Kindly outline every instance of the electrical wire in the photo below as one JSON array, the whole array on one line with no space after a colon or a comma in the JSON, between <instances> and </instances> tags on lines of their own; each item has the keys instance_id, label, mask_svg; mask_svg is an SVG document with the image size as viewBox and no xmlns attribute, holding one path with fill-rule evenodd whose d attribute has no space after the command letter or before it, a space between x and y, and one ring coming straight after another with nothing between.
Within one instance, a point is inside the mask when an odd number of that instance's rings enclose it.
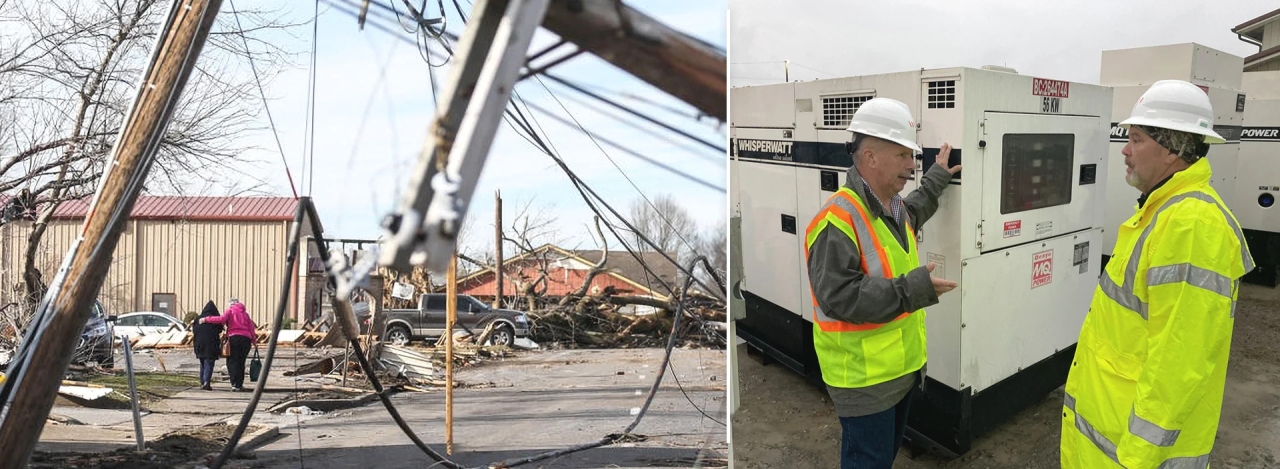
<instances>
[{"instance_id":1,"label":"electrical wire","mask_svg":"<svg viewBox=\"0 0 1280 469\"><path fill-rule=\"evenodd\" d=\"M293 180L278 132L274 121L260 76L247 41L247 36L241 23L238 9L235 7L234 0L229 0L230 7L242 40L245 47L245 53L253 73L258 90L263 103L263 108L267 115L270 126L280 155L293 196L295 200L299 198L298 190Z\"/></svg>"},{"instance_id":2,"label":"electrical wire","mask_svg":"<svg viewBox=\"0 0 1280 469\"><path fill-rule=\"evenodd\" d=\"M314 189L314 157L315 135L315 117L316 72L318 49L318 32L319 0L315 0L314 4L313 23L313 31L307 102L307 123L305 130L307 141L304 145L304 174L308 174L305 193L310 196ZM310 172L306 173L309 166Z\"/></svg>"},{"instance_id":3,"label":"electrical wire","mask_svg":"<svg viewBox=\"0 0 1280 469\"><path fill-rule=\"evenodd\" d=\"M596 146L603 142L649 164L657 167L688 181L718 192L724 192L726 188L659 161L642 153L633 150L615 141L601 136L593 132L584 130L585 134L592 139L597 141ZM571 128L576 128L580 126L577 122L558 116L554 112L535 104L522 103L527 107L537 111Z\"/></svg>"},{"instance_id":4,"label":"electrical wire","mask_svg":"<svg viewBox=\"0 0 1280 469\"><path fill-rule=\"evenodd\" d=\"M539 78L538 81L547 91L562 109L573 121L578 129L588 136L605 157L617 169L648 205L653 211L655 215L664 222L667 226L688 249L693 253L696 249L672 224L668 218L661 213L656 206L649 198L615 161L591 135L555 95ZM725 190L720 186L720 191Z\"/></svg>"},{"instance_id":5,"label":"electrical wire","mask_svg":"<svg viewBox=\"0 0 1280 469\"><path fill-rule=\"evenodd\" d=\"M575 452L608 445L622 441L634 436L632 432L642 421L656 396L670 363L670 358L676 344L679 330L684 311L684 304L687 297L689 288L693 282L693 276L688 276L678 297L677 309L670 334L664 350L664 354L652 385L646 398L635 418L621 433L608 435L597 441L563 449L541 453L532 456L501 461L474 468L479 469L493 467L512 467L561 456ZM714 271L709 269L710 265L705 256L699 256L690 262L688 270L692 271L701 262L718 283L723 284L718 275Z\"/></svg>"},{"instance_id":6,"label":"electrical wire","mask_svg":"<svg viewBox=\"0 0 1280 469\"><path fill-rule=\"evenodd\" d=\"M708 182L655 160L641 153L629 149L623 145L596 135L598 139L608 144L661 169L714 190L721 192L725 190L723 186ZM416 44L413 40L407 39L385 26L374 20L375 18L387 21L397 21L405 15L394 8L372 0L371 5L378 7L377 11L391 12L397 15L396 19L389 20L382 16L371 16L366 20L366 24L389 34L400 40ZM356 0L323 0L329 4L335 6L339 11L355 18L358 14L348 3ZM536 105L525 103L530 107L535 108L559 120L558 116ZM622 107L617 102L601 96L595 96L615 106ZM574 86L582 86L566 80L566 82ZM442 37L454 37L445 32Z\"/></svg>"},{"instance_id":7,"label":"electrical wire","mask_svg":"<svg viewBox=\"0 0 1280 469\"><path fill-rule=\"evenodd\" d=\"M612 100L597 94L585 88L570 82L548 72L543 72L542 75L561 85L600 101L655 125L689 139L721 154L725 154L728 150L719 144L701 139L689 133L662 122L645 114L620 104ZM547 87L544 82L543 87Z\"/></svg>"}]
</instances>

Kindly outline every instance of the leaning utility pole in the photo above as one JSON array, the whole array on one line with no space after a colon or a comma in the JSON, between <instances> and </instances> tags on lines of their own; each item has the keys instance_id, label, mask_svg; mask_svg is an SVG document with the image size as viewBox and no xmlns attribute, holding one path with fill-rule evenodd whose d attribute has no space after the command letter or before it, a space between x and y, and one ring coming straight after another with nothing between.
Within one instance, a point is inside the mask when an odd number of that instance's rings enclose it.
<instances>
[{"instance_id":1,"label":"leaning utility pole","mask_svg":"<svg viewBox=\"0 0 1280 469\"><path fill-rule=\"evenodd\" d=\"M219 11L221 0L176 0L171 6L165 27L157 40L151 63L138 88L137 95L114 146L97 194L91 204L80 234L38 308L34 320L10 369L10 377L0 389L3 405L0 418L0 468L14 468L26 466L57 394L56 391L68 366L78 337L88 318L92 302L99 292L121 232L154 159L167 124Z\"/></svg>"}]
</instances>

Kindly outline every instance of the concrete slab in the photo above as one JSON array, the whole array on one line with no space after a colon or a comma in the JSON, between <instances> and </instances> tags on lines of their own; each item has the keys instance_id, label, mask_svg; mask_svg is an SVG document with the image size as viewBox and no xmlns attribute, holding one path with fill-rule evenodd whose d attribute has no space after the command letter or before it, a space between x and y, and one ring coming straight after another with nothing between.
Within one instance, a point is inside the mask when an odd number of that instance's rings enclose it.
<instances>
[{"instance_id":1,"label":"concrete slab","mask_svg":"<svg viewBox=\"0 0 1280 469\"><path fill-rule=\"evenodd\" d=\"M127 423L131 424L132 420L132 411L129 409L97 409L74 406L54 406L51 413L66 416L74 419L86 425L107 426ZM144 416L151 414L147 411L139 411Z\"/></svg>"},{"instance_id":2,"label":"concrete slab","mask_svg":"<svg viewBox=\"0 0 1280 469\"><path fill-rule=\"evenodd\" d=\"M621 432L634 418L652 382L662 351L657 349L585 350L522 353L515 358L462 369L456 379L482 388L461 388L454 392L454 460L470 466L598 440L606 434ZM672 367L690 398L685 397L670 374L636 433L650 436L648 441L594 449L543 462L543 467L691 467L708 458L724 458L727 451L725 427L711 420L725 421L725 351L709 350L676 350ZM256 450L258 464L268 468L314 467L319 468L360 467L377 460L379 467L420 467L431 464L394 423L377 402L361 408L335 412L298 423L280 421L282 437ZM444 453L444 391L435 390L424 393L399 393L391 399L421 439ZM708 414L704 417L690 400Z\"/></svg>"}]
</instances>

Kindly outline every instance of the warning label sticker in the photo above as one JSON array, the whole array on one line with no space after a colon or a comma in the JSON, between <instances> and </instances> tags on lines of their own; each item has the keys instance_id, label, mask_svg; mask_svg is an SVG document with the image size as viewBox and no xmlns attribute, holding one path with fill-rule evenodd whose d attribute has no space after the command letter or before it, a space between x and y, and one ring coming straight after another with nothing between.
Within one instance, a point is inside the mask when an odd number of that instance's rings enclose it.
<instances>
[{"instance_id":1,"label":"warning label sticker","mask_svg":"<svg viewBox=\"0 0 1280 469\"><path fill-rule=\"evenodd\" d=\"M1036 228L1036 236L1037 238L1053 233L1053 223L1054 222L1050 221L1043 222L1037 223Z\"/></svg>"},{"instance_id":2,"label":"warning label sticker","mask_svg":"<svg viewBox=\"0 0 1280 469\"><path fill-rule=\"evenodd\" d=\"M946 273L946 259L943 255L930 252L927 255L927 261L935 263L935 269L932 273L933 277L943 278L943 279L947 278Z\"/></svg>"},{"instance_id":3,"label":"warning label sticker","mask_svg":"<svg viewBox=\"0 0 1280 469\"><path fill-rule=\"evenodd\" d=\"M1009 238L1019 236L1021 233L1021 220L1005 222L1003 226L1003 238Z\"/></svg>"},{"instance_id":4,"label":"warning label sticker","mask_svg":"<svg viewBox=\"0 0 1280 469\"><path fill-rule=\"evenodd\" d=\"M1073 256L1073 266L1079 266L1079 273L1082 274L1088 271L1089 247L1089 242L1075 244Z\"/></svg>"},{"instance_id":5,"label":"warning label sticker","mask_svg":"<svg viewBox=\"0 0 1280 469\"><path fill-rule=\"evenodd\" d=\"M1049 250L1033 254L1032 281L1031 289L1046 285L1052 282L1053 260L1053 250Z\"/></svg>"}]
</instances>

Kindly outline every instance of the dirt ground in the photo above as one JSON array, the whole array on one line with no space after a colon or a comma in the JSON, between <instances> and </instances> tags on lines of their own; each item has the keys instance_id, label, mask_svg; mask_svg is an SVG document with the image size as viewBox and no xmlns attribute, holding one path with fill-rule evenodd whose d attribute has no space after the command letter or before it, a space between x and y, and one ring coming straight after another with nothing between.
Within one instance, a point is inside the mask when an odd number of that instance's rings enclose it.
<instances>
[{"instance_id":1,"label":"dirt ground","mask_svg":"<svg viewBox=\"0 0 1280 469\"><path fill-rule=\"evenodd\" d=\"M29 465L29 469L60 468L108 469L125 468L150 469L163 469L179 467L194 467L200 464L208 464L207 456L221 451L226 444L234 430L233 426L219 424L184 430L170 434L148 445L146 450L140 452L133 449L119 449L101 454L35 452ZM258 428L251 426L246 429L246 433L251 433Z\"/></svg>"},{"instance_id":2,"label":"dirt ground","mask_svg":"<svg viewBox=\"0 0 1280 469\"><path fill-rule=\"evenodd\" d=\"M1238 306L1221 422L1211 462L1212 468L1245 469L1280 468L1280 319L1280 290L1243 284ZM740 469L786 467L839 467L840 426L825 391L781 365L762 366L756 358L743 357L738 360L741 404L732 421L734 467ZM912 456L908 450L901 451L893 467L903 469L944 468L1022 468L1035 469L1059 467L1060 408L1063 396L1061 387L991 432L976 439L970 452L955 460L947 461L930 454Z\"/></svg>"}]
</instances>

